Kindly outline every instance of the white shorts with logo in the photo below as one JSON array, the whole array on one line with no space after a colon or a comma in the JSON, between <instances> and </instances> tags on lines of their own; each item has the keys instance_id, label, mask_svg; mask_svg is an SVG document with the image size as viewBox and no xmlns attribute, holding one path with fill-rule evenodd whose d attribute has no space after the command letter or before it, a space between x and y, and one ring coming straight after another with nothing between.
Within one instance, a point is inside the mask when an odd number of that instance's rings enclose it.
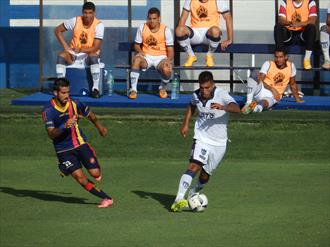
<instances>
[{"instance_id":1,"label":"white shorts with logo","mask_svg":"<svg viewBox=\"0 0 330 247\"><path fill-rule=\"evenodd\" d=\"M202 166L203 169L210 175L212 175L212 173L218 166L222 160L226 151L226 145L224 146L218 146L210 145L200 141L201 140L194 140L193 146L191 151L190 162L195 163Z\"/></svg>"},{"instance_id":2,"label":"white shorts with logo","mask_svg":"<svg viewBox=\"0 0 330 247\"><path fill-rule=\"evenodd\" d=\"M144 57L147 63L147 68L145 70L150 68L153 67L154 67L156 70L158 66L162 60L167 59L167 56L165 55L154 56L150 55L145 55Z\"/></svg>"},{"instance_id":3,"label":"white shorts with logo","mask_svg":"<svg viewBox=\"0 0 330 247\"><path fill-rule=\"evenodd\" d=\"M204 44L208 45L209 43L209 42L206 36L207 32L209 28L190 28L193 30L194 34L192 38L190 40L192 45L200 44Z\"/></svg>"}]
</instances>

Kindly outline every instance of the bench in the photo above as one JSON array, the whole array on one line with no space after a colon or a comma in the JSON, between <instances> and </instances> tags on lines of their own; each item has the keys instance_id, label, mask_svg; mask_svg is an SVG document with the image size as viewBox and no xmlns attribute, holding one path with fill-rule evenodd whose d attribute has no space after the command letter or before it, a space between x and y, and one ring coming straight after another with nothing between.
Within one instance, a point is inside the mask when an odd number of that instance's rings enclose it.
<instances>
[{"instance_id":1,"label":"bench","mask_svg":"<svg viewBox=\"0 0 330 247\"><path fill-rule=\"evenodd\" d=\"M226 50L222 51L219 46L216 51L216 53L225 53L230 54L230 62L229 66L216 66L212 67L202 66L198 66L186 67L178 65L178 61L181 59L175 59L175 64L173 67L173 71L188 70L230 70L230 91L233 92L233 74L235 70L246 70L261 69L255 66L255 54L273 54L275 49L275 44L262 44L240 43L234 43L229 46ZM320 71L322 69L319 65L319 59L321 52L317 47L313 53L314 57L313 61L315 66L309 71L314 71L314 80L313 82L314 94L319 94L320 84ZM130 42L120 42L118 45L118 51L124 51L129 52L128 60L128 64L124 65L118 65L113 67L120 69L126 69L129 73L131 66L132 58L131 54L134 50L134 43ZM233 54L251 54L251 66L234 66L234 61ZM303 55L305 52L305 48L298 45L286 46L288 54L297 55ZM192 47L195 53L205 53L209 50L207 45L196 45ZM305 69L297 67L297 70L303 70ZM180 49L180 47L176 43L176 48ZM183 53L183 50L179 51ZM176 53L176 57L177 55L180 53Z\"/></svg>"}]
</instances>

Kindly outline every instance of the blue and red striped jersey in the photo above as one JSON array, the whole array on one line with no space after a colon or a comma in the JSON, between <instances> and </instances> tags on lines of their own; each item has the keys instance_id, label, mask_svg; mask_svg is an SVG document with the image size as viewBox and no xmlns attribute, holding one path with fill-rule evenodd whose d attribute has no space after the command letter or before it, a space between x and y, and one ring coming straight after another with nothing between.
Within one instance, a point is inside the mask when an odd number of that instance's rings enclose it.
<instances>
[{"instance_id":1,"label":"blue and red striped jersey","mask_svg":"<svg viewBox=\"0 0 330 247\"><path fill-rule=\"evenodd\" d=\"M62 125L64 125L66 121L74 116L78 117L77 123L70 128L65 129L59 137L53 140L54 147L57 153L76 148L81 145L87 142L87 139L78 125L79 116L87 117L89 115L90 111L89 107L83 103L77 100L69 99L64 107L57 105L54 97L43 109L42 113L42 117L46 128L58 128Z\"/></svg>"}]
</instances>

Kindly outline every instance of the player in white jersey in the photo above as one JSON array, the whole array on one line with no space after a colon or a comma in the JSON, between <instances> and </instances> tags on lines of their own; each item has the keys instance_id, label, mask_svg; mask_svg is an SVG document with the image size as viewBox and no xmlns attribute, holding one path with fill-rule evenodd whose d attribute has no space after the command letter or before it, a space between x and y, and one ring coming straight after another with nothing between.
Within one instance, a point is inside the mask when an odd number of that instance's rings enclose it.
<instances>
[{"instance_id":1,"label":"player in white jersey","mask_svg":"<svg viewBox=\"0 0 330 247\"><path fill-rule=\"evenodd\" d=\"M329 39L330 31L330 1L328 5L327 17L325 21L327 25L323 25L320 30L320 41L324 58L324 62L322 66L325 69L330 70L330 62L329 49L330 43Z\"/></svg>"},{"instance_id":2,"label":"player in white jersey","mask_svg":"<svg viewBox=\"0 0 330 247\"><path fill-rule=\"evenodd\" d=\"M197 108L199 116L195 123L194 134L194 139L187 171L181 177L177 194L174 202L171 207L172 212L180 211L183 208L187 207L188 204L185 198L186 193L190 186L195 175L199 172L199 181L193 186L189 192L190 195L202 189L208 181L210 177L221 161L226 151L227 137L228 112L239 113L240 109L234 98L233 98L224 90L215 86L212 73L208 71L204 71L199 76L199 89L195 91L188 106L180 132L183 137L186 137L189 127L189 123L192 116Z\"/></svg>"}]
</instances>

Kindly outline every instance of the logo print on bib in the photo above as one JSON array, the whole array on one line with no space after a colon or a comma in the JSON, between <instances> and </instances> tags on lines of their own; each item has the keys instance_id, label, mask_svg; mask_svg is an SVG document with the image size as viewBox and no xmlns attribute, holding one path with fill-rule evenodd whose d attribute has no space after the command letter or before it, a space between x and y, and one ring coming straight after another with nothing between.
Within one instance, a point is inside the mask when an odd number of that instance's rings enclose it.
<instances>
[{"instance_id":1,"label":"logo print on bib","mask_svg":"<svg viewBox=\"0 0 330 247\"><path fill-rule=\"evenodd\" d=\"M204 6L200 6L197 10L196 12L198 16L200 19L208 17L208 11Z\"/></svg>"}]
</instances>

